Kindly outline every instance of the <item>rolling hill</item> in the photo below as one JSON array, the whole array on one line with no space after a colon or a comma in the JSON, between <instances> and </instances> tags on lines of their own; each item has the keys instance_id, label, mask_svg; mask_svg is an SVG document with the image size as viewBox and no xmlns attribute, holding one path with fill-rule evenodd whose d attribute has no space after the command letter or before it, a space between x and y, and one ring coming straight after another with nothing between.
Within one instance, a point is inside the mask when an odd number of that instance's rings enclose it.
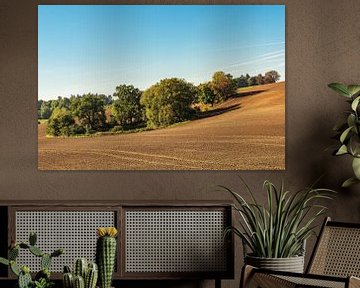
<instances>
[{"instance_id":1,"label":"rolling hill","mask_svg":"<svg viewBox=\"0 0 360 288\"><path fill-rule=\"evenodd\" d=\"M277 83L239 89L236 96L217 106L203 118L162 129L128 134L92 137L68 138L49 138L45 136L46 124L38 124L38 169L43 170L276 170L285 169L285 82Z\"/></svg>"}]
</instances>

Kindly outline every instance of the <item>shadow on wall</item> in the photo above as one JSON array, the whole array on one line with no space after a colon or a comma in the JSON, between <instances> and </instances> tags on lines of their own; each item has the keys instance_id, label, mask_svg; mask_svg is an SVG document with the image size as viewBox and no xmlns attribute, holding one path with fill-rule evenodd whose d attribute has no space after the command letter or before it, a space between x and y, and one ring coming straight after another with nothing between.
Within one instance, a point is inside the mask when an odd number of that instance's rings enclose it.
<instances>
[{"instance_id":1,"label":"shadow on wall","mask_svg":"<svg viewBox=\"0 0 360 288\"><path fill-rule=\"evenodd\" d=\"M341 122L344 110L342 106L338 106L335 110L340 111L334 116L334 111L324 111L325 109L317 113L313 113L313 116L306 120L309 123L314 123L317 125L308 125L307 133L301 133L302 141L297 141L295 145L292 145L292 155L296 155L297 161L292 161L297 167L292 168L290 172L298 175L287 175L287 179L297 179L297 185L310 185L319 179L315 187L332 189L338 192L333 200L327 200L324 205L329 208L325 213L324 217L329 215L334 221L355 222L359 222L360 216L360 185L356 185L346 189L341 187L342 182L352 176L351 159L347 156L333 156L332 153L336 148L338 144L338 140L332 138L334 135L332 128L339 122L336 116L338 115ZM307 265L317 237L311 237L307 243L306 254L306 265ZM315 224L321 226L321 220Z\"/></svg>"}]
</instances>

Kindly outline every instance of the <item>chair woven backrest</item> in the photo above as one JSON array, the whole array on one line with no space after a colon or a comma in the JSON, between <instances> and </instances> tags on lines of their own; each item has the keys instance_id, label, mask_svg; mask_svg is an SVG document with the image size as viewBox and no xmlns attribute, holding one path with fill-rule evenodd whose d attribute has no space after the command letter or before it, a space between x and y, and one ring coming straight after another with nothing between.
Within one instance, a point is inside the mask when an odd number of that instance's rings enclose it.
<instances>
[{"instance_id":1,"label":"chair woven backrest","mask_svg":"<svg viewBox=\"0 0 360 288\"><path fill-rule=\"evenodd\" d=\"M308 273L314 274L334 276L353 276L360 277L360 224L356 224L333 222L328 219L324 225L313 255L308 268Z\"/></svg>"}]
</instances>

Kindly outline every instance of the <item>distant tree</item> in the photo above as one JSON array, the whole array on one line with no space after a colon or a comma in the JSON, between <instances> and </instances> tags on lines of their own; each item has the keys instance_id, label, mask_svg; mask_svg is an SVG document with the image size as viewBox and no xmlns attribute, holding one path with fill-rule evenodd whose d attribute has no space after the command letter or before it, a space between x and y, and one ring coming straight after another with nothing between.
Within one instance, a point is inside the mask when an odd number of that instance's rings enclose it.
<instances>
[{"instance_id":1,"label":"distant tree","mask_svg":"<svg viewBox=\"0 0 360 288\"><path fill-rule=\"evenodd\" d=\"M113 103L112 108L112 114L118 123L122 126L129 124L138 123L142 121L143 117L143 108L141 104L140 105L141 91L137 88L132 85L121 85L116 87L116 92L112 95L117 98Z\"/></svg>"},{"instance_id":2,"label":"distant tree","mask_svg":"<svg viewBox=\"0 0 360 288\"><path fill-rule=\"evenodd\" d=\"M43 104L40 110L40 113L41 119L47 119L51 116L52 112L51 108L47 105L45 104L44 106Z\"/></svg>"},{"instance_id":3,"label":"distant tree","mask_svg":"<svg viewBox=\"0 0 360 288\"><path fill-rule=\"evenodd\" d=\"M273 83L277 82L280 78L280 74L276 71L275 70L271 70L271 71L266 72L264 78L264 82L267 83Z\"/></svg>"},{"instance_id":4,"label":"distant tree","mask_svg":"<svg viewBox=\"0 0 360 288\"><path fill-rule=\"evenodd\" d=\"M40 109L43 102L43 100L38 100L37 105L37 111L38 119L41 119L41 113Z\"/></svg>"},{"instance_id":5,"label":"distant tree","mask_svg":"<svg viewBox=\"0 0 360 288\"><path fill-rule=\"evenodd\" d=\"M248 86L253 86L258 85L257 77L255 76L253 76L249 78L248 81Z\"/></svg>"},{"instance_id":6,"label":"distant tree","mask_svg":"<svg viewBox=\"0 0 360 288\"><path fill-rule=\"evenodd\" d=\"M215 102L215 95L212 89L211 88L211 83L209 82L205 82L207 83L202 83L197 86L198 94L198 102L201 103L205 104L209 104L213 105Z\"/></svg>"},{"instance_id":7,"label":"distant tree","mask_svg":"<svg viewBox=\"0 0 360 288\"><path fill-rule=\"evenodd\" d=\"M48 101L50 106L51 110L54 110L56 108L65 108L70 109L70 107L71 103L69 98L58 96L58 98L54 100L50 100Z\"/></svg>"},{"instance_id":8,"label":"distant tree","mask_svg":"<svg viewBox=\"0 0 360 288\"><path fill-rule=\"evenodd\" d=\"M69 136L73 134L74 127L75 121L72 116L70 111L68 109L64 108L55 108L49 119L47 127L47 134L55 136Z\"/></svg>"},{"instance_id":9,"label":"distant tree","mask_svg":"<svg viewBox=\"0 0 360 288\"><path fill-rule=\"evenodd\" d=\"M247 87L248 85L248 81L246 77L247 76L241 75L240 77L236 78L234 78L236 84L236 88Z\"/></svg>"},{"instance_id":10,"label":"distant tree","mask_svg":"<svg viewBox=\"0 0 360 288\"><path fill-rule=\"evenodd\" d=\"M100 95L88 93L80 97L72 97L71 102L71 109L74 116L78 117L79 122L85 129L87 133L91 133L95 131L100 131L104 129L106 124L106 119L104 105L104 97L98 96Z\"/></svg>"},{"instance_id":11,"label":"distant tree","mask_svg":"<svg viewBox=\"0 0 360 288\"><path fill-rule=\"evenodd\" d=\"M263 75L261 73L257 75L256 78L257 85L263 85L265 83Z\"/></svg>"},{"instance_id":12,"label":"distant tree","mask_svg":"<svg viewBox=\"0 0 360 288\"><path fill-rule=\"evenodd\" d=\"M191 106L195 99L196 94L196 90L193 84L186 82L184 79L174 78L164 79L149 88L143 92L140 102L145 106L146 112L147 123L149 127L158 127L170 125L174 123L183 121L189 119L193 113Z\"/></svg>"},{"instance_id":13,"label":"distant tree","mask_svg":"<svg viewBox=\"0 0 360 288\"><path fill-rule=\"evenodd\" d=\"M228 98L233 94L235 90L233 80L231 75L230 74L226 74L222 71L214 72L211 83L211 87L215 96L215 102L221 102L227 99Z\"/></svg>"},{"instance_id":14,"label":"distant tree","mask_svg":"<svg viewBox=\"0 0 360 288\"><path fill-rule=\"evenodd\" d=\"M107 105L111 105L113 103L113 99L112 95L105 96L104 94L104 103L105 107Z\"/></svg>"},{"instance_id":15,"label":"distant tree","mask_svg":"<svg viewBox=\"0 0 360 288\"><path fill-rule=\"evenodd\" d=\"M40 100L42 99L38 100L37 105L37 109L39 110L41 106L44 101L45 100Z\"/></svg>"}]
</instances>

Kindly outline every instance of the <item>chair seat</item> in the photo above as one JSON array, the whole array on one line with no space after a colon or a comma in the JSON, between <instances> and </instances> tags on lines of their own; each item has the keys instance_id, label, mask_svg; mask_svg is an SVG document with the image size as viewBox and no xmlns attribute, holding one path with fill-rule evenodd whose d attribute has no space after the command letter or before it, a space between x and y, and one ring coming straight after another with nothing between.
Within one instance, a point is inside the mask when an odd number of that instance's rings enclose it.
<instances>
[{"instance_id":1,"label":"chair seat","mask_svg":"<svg viewBox=\"0 0 360 288\"><path fill-rule=\"evenodd\" d=\"M246 278L243 287L247 287L251 288L255 287L268 288L278 287L287 288L305 288L312 287L335 288L360 287L360 279L356 277L339 277L329 276L310 274L302 274L298 273L274 271L263 269L256 268L248 265L245 265L243 272ZM352 285L348 286L350 282Z\"/></svg>"},{"instance_id":2,"label":"chair seat","mask_svg":"<svg viewBox=\"0 0 360 288\"><path fill-rule=\"evenodd\" d=\"M345 288L346 286L346 278L342 279L342 281L340 281L333 279L327 279L311 278L306 277L308 276L307 274L305 278L293 276L282 276L278 275L277 277L293 283L296 284L296 287L303 287L303 286L307 287L311 286L312 287L316 287L337 288Z\"/></svg>"},{"instance_id":3,"label":"chair seat","mask_svg":"<svg viewBox=\"0 0 360 288\"><path fill-rule=\"evenodd\" d=\"M360 223L355 223L333 222L330 218L326 218L323 225L308 266L307 273L303 274L299 273L283 272L279 272L271 270L260 269L247 265L243 268L242 279L240 284L242 288L266 288L283 287L287 288L308 287L339 288L360 288L360 251L359 247L360 239Z\"/></svg>"}]
</instances>

